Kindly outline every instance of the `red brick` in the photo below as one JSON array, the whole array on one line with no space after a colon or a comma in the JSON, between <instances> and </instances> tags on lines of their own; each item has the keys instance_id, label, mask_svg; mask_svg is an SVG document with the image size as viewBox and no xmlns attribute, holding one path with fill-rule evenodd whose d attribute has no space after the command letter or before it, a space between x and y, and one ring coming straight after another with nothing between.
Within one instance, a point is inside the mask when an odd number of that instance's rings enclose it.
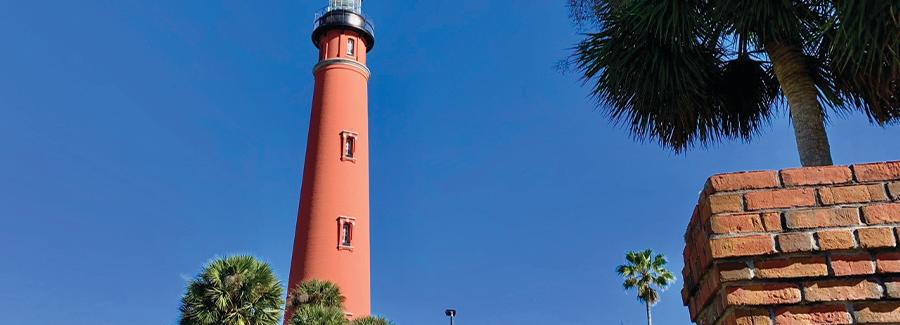
<instances>
[{"instance_id":1,"label":"red brick","mask_svg":"<svg viewBox=\"0 0 900 325\"><path fill-rule=\"evenodd\" d=\"M708 183L711 189L716 192L743 190L773 188L778 187L777 177L775 171L754 171L747 172L724 174L717 175L710 177Z\"/></svg>"},{"instance_id":2,"label":"red brick","mask_svg":"<svg viewBox=\"0 0 900 325\"><path fill-rule=\"evenodd\" d=\"M726 302L728 306L741 305L776 305L797 303L801 301L801 294L800 290L796 285L790 284L758 284L752 285L730 287L726 288Z\"/></svg>"},{"instance_id":3,"label":"red brick","mask_svg":"<svg viewBox=\"0 0 900 325\"><path fill-rule=\"evenodd\" d=\"M900 223L900 204L894 203L892 204L883 204L863 207L863 214L867 223L873 225L895 223Z\"/></svg>"},{"instance_id":4,"label":"red brick","mask_svg":"<svg viewBox=\"0 0 900 325\"><path fill-rule=\"evenodd\" d=\"M867 303L854 306L855 312L854 312L857 322L861 324L887 324L900 323L900 302L879 302L875 303Z\"/></svg>"},{"instance_id":5,"label":"red brick","mask_svg":"<svg viewBox=\"0 0 900 325\"><path fill-rule=\"evenodd\" d=\"M772 325L768 310L764 309L738 309L728 315L724 320L722 325Z\"/></svg>"},{"instance_id":6,"label":"red brick","mask_svg":"<svg viewBox=\"0 0 900 325\"><path fill-rule=\"evenodd\" d=\"M765 230L759 214L739 214L735 215L716 215L711 218L711 228L714 233L721 234L756 232L764 232Z\"/></svg>"},{"instance_id":7,"label":"red brick","mask_svg":"<svg viewBox=\"0 0 900 325\"><path fill-rule=\"evenodd\" d=\"M720 284L719 275L717 272L709 272L704 278L701 282L700 286L695 296L698 306L702 306L706 304L717 292Z\"/></svg>"},{"instance_id":8,"label":"red brick","mask_svg":"<svg viewBox=\"0 0 900 325\"><path fill-rule=\"evenodd\" d=\"M854 165L853 168L856 174L856 179L862 182L877 181L883 181L896 180L900 179L900 161L890 162Z\"/></svg>"},{"instance_id":9,"label":"red brick","mask_svg":"<svg viewBox=\"0 0 900 325\"><path fill-rule=\"evenodd\" d=\"M690 242L689 237L693 231L697 228L701 221L700 214L701 216L701 205L699 201L695 206L693 210L691 218L689 222L684 236L686 242Z\"/></svg>"},{"instance_id":10,"label":"red brick","mask_svg":"<svg viewBox=\"0 0 900 325\"><path fill-rule=\"evenodd\" d=\"M815 241L813 238L812 233L786 233L777 235L777 239L780 251L785 253L806 252L812 252L815 248Z\"/></svg>"},{"instance_id":11,"label":"red brick","mask_svg":"<svg viewBox=\"0 0 900 325\"><path fill-rule=\"evenodd\" d=\"M713 214L733 212L739 212L743 211L742 202L742 198L740 194L728 194L726 195L712 195L707 198L707 204L709 208L709 213Z\"/></svg>"},{"instance_id":12,"label":"red brick","mask_svg":"<svg viewBox=\"0 0 900 325\"><path fill-rule=\"evenodd\" d=\"M885 285L887 292L888 296L892 297L893 298L900 298L900 279L890 279L892 280L887 280L885 281Z\"/></svg>"},{"instance_id":13,"label":"red brick","mask_svg":"<svg viewBox=\"0 0 900 325\"><path fill-rule=\"evenodd\" d=\"M886 248L895 247L897 244L894 235L894 228L863 228L857 230L860 246L864 248Z\"/></svg>"},{"instance_id":14,"label":"red brick","mask_svg":"<svg viewBox=\"0 0 900 325\"><path fill-rule=\"evenodd\" d=\"M695 258L692 255L692 251L686 246L683 251L683 257L684 265L682 271L682 276L686 284L686 285L690 283L694 282L691 270L692 266L695 262ZM691 241L686 241L687 244Z\"/></svg>"},{"instance_id":15,"label":"red brick","mask_svg":"<svg viewBox=\"0 0 900 325\"><path fill-rule=\"evenodd\" d=\"M798 306L779 308L775 310L775 325L810 325L849 324L853 324L852 319L850 314L843 305L821 305L817 306Z\"/></svg>"},{"instance_id":16,"label":"red brick","mask_svg":"<svg viewBox=\"0 0 900 325\"><path fill-rule=\"evenodd\" d=\"M859 300L878 299L882 297L882 288L878 283L866 280L834 280L830 281L820 281L804 283L804 292L806 300L812 302L837 301L852 301Z\"/></svg>"},{"instance_id":17,"label":"red brick","mask_svg":"<svg viewBox=\"0 0 900 325\"><path fill-rule=\"evenodd\" d=\"M712 325L716 323L722 317L725 310L721 303L717 300L705 307L700 313L695 321L697 325Z\"/></svg>"},{"instance_id":18,"label":"red brick","mask_svg":"<svg viewBox=\"0 0 900 325\"><path fill-rule=\"evenodd\" d=\"M861 223L858 209L854 208L828 208L821 209L790 211L785 214L786 226L791 229L808 229L815 228L838 227L861 225Z\"/></svg>"},{"instance_id":19,"label":"red brick","mask_svg":"<svg viewBox=\"0 0 900 325\"><path fill-rule=\"evenodd\" d=\"M712 257L717 259L730 257L763 255L775 253L773 237L769 235L753 235L749 236L713 239L711 242Z\"/></svg>"},{"instance_id":20,"label":"red brick","mask_svg":"<svg viewBox=\"0 0 900 325\"><path fill-rule=\"evenodd\" d=\"M785 185L790 186L823 185L829 185L850 183L852 180L852 173L848 166L829 166L827 167L815 167L791 169L782 170L781 175Z\"/></svg>"},{"instance_id":21,"label":"red brick","mask_svg":"<svg viewBox=\"0 0 900 325\"><path fill-rule=\"evenodd\" d=\"M719 277L722 282L727 282L745 280L749 280L753 278L753 274L751 270L746 263L731 262L729 263L722 263L716 266L719 273Z\"/></svg>"},{"instance_id":22,"label":"red brick","mask_svg":"<svg viewBox=\"0 0 900 325\"><path fill-rule=\"evenodd\" d=\"M755 262L757 276L764 279L783 278L794 278L828 276L828 267L824 257L806 257L802 258L778 259Z\"/></svg>"},{"instance_id":23,"label":"red brick","mask_svg":"<svg viewBox=\"0 0 900 325\"><path fill-rule=\"evenodd\" d=\"M823 231L815 232L818 240L818 246L820 250L838 250L851 249L856 247L855 240L852 231L848 230L827 230Z\"/></svg>"},{"instance_id":24,"label":"red brick","mask_svg":"<svg viewBox=\"0 0 900 325\"><path fill-rule=\"evenodd\" d=\"M782 208L805 207L816 205L815 192L813 189L806 188L798 189L777 190L753 192L745 194L745 197L748 210L757 210Z\"/></svg>"},{"instance_id":25,"label":"red brick","mask_svg":"<svg viewBox=\"0 0 900 325\"><path fill-rule=\"evenodd\" d=\"M866 253L860 253L862 254L846 255L833 255L831 258L831 263L835 276L843 276L864 275L875 274L875 266L872 260L872 256Z\"/></svg>"},{"instance_id":26,"label":"red brick","mask_svg":"<svg viewBox=\"0 0 900 325\"><path fill-rule=\"evenodd\" d=\"M700 311L698 305L697 307L696 299L691 298L689 304L688 303L689 314L692 321L695 321L699 315Z\"/></svg>"},{"instance_id":27,"label":"red brick","mask_svg":"<svg viewBox=\"0 0 900 325\"><path fill-rule=\"evenodd\" d=\"M839 187L823 188L819 190L819 195L823 204L828 205L875 202L884 201L888 200L883 184L874 184L872 185L863 185Z\"/></svg>"},{"instance_id":28,"label":"red brick","mask_svg":"<svg viewBox=\"0 0 900 325\"><path fill-rule=\"evenodd\" d=\"M895 200L900 200L900 182L893 182L888 185L890 194L892 199Z\"/></svg>"},{"instance_id":29,"label":"red brick","mask_svg":"<svg viewBox=\"0 0 900 325\"><path fill-rule=\"evenodd\" d=\"M768 212L762 214L762 219L764 226L765 230L771 232L779 232L783 231L782 221L781 218L781 214L776 212Z\"/></svg>"},{"instance_id":30,"label":"red brick","mask_svg":"<svg viewBox=\"0 0 900 325\"><path fill-rule=\"evenodd\" d=\"M693 251L694 260L691 266L694 278L695 280L699 280L711 265L712 261L710 245L710 241L708 237L705 233L700 233L698 237L692 244L694 246Z\"/></svg>"},{"instance_id":31,"label":"red brick","mask_svg":"<svg viewBox=\"0 0 900 325\"><path fill-rule=\"evenodd\" d=\"M880 273L900 273L900 252L888 252L876 254L876 258L877 270Z\"/></svg>"}]
</instances>

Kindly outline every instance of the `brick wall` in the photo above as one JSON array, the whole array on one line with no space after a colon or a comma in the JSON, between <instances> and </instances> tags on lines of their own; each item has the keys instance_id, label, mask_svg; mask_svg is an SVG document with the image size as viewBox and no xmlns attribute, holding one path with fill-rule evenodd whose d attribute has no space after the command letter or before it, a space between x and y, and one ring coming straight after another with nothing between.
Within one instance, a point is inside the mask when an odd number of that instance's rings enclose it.
<instances>
[{"instance_id":1,"label":"brick wall","mask_svg":"<svg viewBox=\"0 0 900 325\"><path fill-rule=\"evenodd\" d=\"M897 245L900 228L900 161L860 165L806 168L716 175L709 179L692 217L685 236L683 301L690 311L691 320L700 325L862 324L900 324L900 252Z\"/></svg>"}]
</instances>

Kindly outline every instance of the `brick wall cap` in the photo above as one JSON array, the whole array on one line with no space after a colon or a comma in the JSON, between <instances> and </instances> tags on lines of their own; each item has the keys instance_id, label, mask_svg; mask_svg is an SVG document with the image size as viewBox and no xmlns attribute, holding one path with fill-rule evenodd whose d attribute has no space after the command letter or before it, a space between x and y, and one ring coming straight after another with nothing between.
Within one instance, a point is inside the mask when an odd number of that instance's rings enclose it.
<instances>
[{"instance_id":1,"label":"brick wall cap","mask_svg":"<svg viewBox=\"0 0 900 325\"><path fill-rule=\"evenodd\" d=\"M853 174L849 166L822 166L820 167L809 167L785 169L781 171L781 176L785 186L804 186L850 184L853 179Z\"/></svg>"},{"instance_id":2,"label":"brick wall cap","mask_svg":"<svg viewBox=\"0 0 900 325\"><path fill-rule=\"evenodd\" d=\"M717 174L708 178L704 188L707 195L722 192L759 189L779 188L778 172L774 170L763 170L761 171L747 171L728 173Z\"/></svg>"},{"instance_id":3,"label":"brick wall cap","mask_svg":"<svg viewBox=\"0 0 900 325\"><path fill-rule=\"evenodd\" d=\"M900 180L900 161L884 161L886 162L881 162L857 164L851 166L856 176L856 179L861 182L886 181Z\"/></svg>"}]
</instances>

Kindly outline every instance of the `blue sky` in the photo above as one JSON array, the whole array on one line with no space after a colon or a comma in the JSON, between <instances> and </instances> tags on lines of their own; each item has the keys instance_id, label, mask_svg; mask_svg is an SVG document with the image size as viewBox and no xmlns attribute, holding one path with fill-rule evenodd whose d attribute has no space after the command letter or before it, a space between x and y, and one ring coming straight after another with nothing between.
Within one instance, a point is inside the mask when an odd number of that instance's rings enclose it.
<instances>
[{"instance_id":1,"label":"blue sky","mask_svg":"<svg viewBox=\"0 0 900 325\"><path fill-rule=\"evenodd\" d=\"M285 281L289 267L312 89L311 69L317 55L309 40L312 13L326 1L232 1L134 0L0 1L0 179L0 324L175 324L184 283L212 256L246 252L266 259ZM393 2L366 1L367 12L376 20L378 43L370 58L373 250L373 309L401 324L445 324L444 307L459 308L459 324L643 324L643 307L623 291L613 270L626 250L653 248L671 257L671 269L680 275L683 230L706 176L721 172L798 166L792 134L784 112L754 144L729 143L679 156L633 140L594 109L577 76L560 74L553 67L578 39L562 1L520 1L430 0ZM836 163L898 159L898 128L871 127L861 115L832 120L830 130ZM679 302L680 281L654 310L656 324L689 324L686 309Z\"/></svg>"}]
</instances>

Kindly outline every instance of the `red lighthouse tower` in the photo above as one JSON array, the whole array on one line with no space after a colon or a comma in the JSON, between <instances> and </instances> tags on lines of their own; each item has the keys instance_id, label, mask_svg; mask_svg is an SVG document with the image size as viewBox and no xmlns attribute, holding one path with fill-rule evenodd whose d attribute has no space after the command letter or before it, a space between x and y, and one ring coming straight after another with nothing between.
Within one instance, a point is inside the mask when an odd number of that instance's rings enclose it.
<instances>
[{"instance_id":1,"label":"red lighthouse tower","mask_svg":"<svg viewBox=\"0 0 900 325\"><path fill-rule=\"evenodd\" d=\"M361 11L361 0L330 0L329 5L317 15L312 39L319 52L319 60L313 69L315 84L300 202L289 282L290 290L302 281L314 279L331 281L340 287L345 297L345 312L353 318L370 314L369 161L368 141L367 86L370 72L366 65L366 53L374 47L374 29Z\"/></svg>"}]
</instances>

